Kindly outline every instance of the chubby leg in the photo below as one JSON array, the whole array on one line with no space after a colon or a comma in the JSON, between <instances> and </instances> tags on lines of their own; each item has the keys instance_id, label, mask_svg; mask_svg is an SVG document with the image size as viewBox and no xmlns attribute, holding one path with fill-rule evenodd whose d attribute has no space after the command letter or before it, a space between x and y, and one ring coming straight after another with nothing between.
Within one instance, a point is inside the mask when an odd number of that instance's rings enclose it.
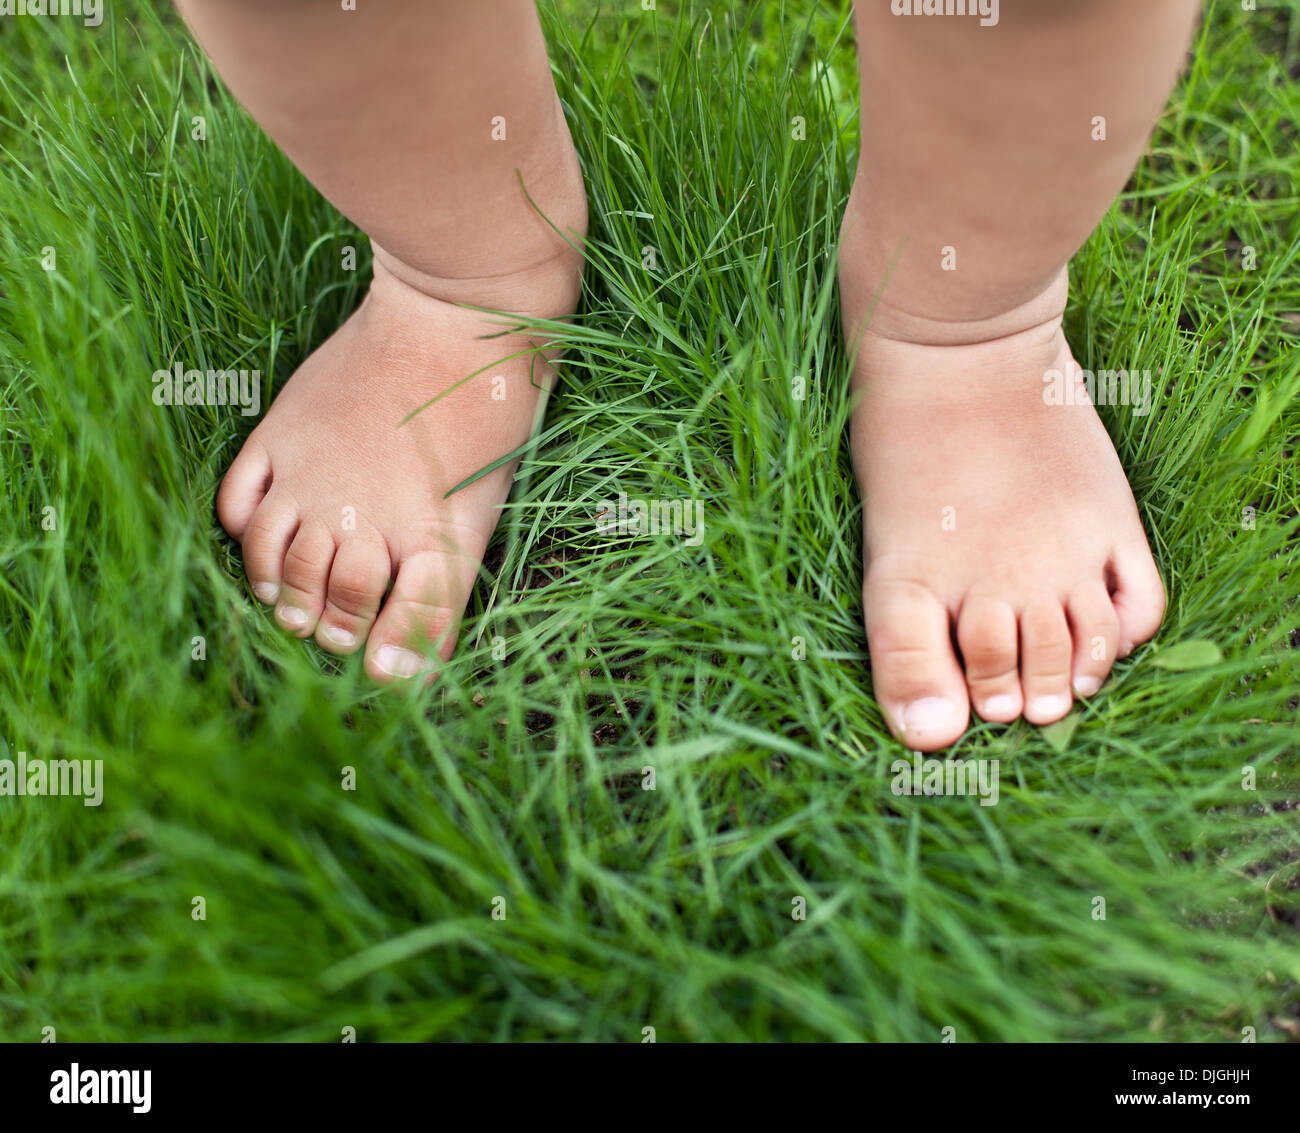
<instances>
[{"instance_id":1,"label":"chubby leg","mask_svg":"<svg viewBox=\"0 0 1300 1133\"><path fill-rule=\"evenodd\" d=\"M1073 697L1095 694L1115 659L1154 634L1163 615L1164 595L1123 470L1098 416L1074 385L1080 375L1060 327L1068 290L1066 263L1105 213L1138 159L1183 60L1197 13L1195 0L1002 0L994 27L971 16L895 16L887 3L857 4L863 111L861 163L842 227L840 281L845 330L856 353L852 451L865 506L865 606L875 692L891 725L910 747L931 750L947 746L966 728L971 706L986 720L1048 723L1067 714Z\"/></svg>"},{"instance_id":2,"label":"chubby leg","mask_svg":"<svg viewBox=\"0 0 1300 1133\"><path fill-rule=\"evenodd\" d=\"M450 489L528 441L550 383L552 354L538 335L501 334L501 322L470 307L503 310L527 319L568 317L577 308L587 211L580 170L553 83L535 7L525 0L472 5L451 0L366 0L353 11L307 0L177 0L181 12L237 97L311 181L373 240L374 278L362 307L292 376L231 466L218 495L218 517L242 546L252 587L286 629L341 654L365 647L366 670L378 680L415 675L434 646L445 659L516 467L509 463L447 498Z\"/></svg>"}]
</instances>

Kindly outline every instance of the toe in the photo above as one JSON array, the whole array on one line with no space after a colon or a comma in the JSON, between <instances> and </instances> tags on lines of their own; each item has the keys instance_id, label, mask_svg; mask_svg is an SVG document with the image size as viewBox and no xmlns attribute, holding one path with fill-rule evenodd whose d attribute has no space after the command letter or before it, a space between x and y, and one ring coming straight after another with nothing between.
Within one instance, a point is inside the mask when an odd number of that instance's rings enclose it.
<instances>
[{"instance_id":1,"label":"toe","mask_svg":"<svg viewBox=\"0 0 1300 1133\"><path fill-rule=\"evenodd\" d=\"M1080 587L1070 594L1066 607L1073 643L1072 688L1079 697L1089 697L1096 693L1108 675L1117 652L1119 637L1119 621L1103 581L1098 581Z\"/></svg>"},{"instance_id":2,"label":"toe","mask_svg":"<svg viewBox=\"0 0 1300 1133\"><path fill-rule=\"evenodd\" d=\"M957 632L971 703L983 719L1006 724L1019 716L1023 705L1018 667L1018 632L1015 612L1008 603L985 597L970 597L963 605L958 618Z\"/></svg>"},{"instance_id":3,"label":"toe","mask_svg":"<svg viewBox=\"0 0 1300 1133\"><path fill-rule=\"evenodd\" d=\"M1044 599L1031 602L1020 614L1020 666L1025 718L1035 724L1047 724L1064 717L1069 711L1072 701L1070 682L1072 655L1072 641L1064 610L1058 601Z\"/></svg>"},{"instance_id":4,"label":"toe","mask_svg":"<svg viewBox=\"0 0 1300 1133\"><path fill-rule=\"evenodd\" d=\"M300 637L309 636L315 628L324 607L327 582L336 547L333 537L326 525L315 517L303 520L284 557L281 589L276 609L276 617L281 626Z\"/></svg>"},{"instance_id":5,"label":"toe","mask_svg":"<svg viewBox=\"0 0 1300 1133\"><path fill-rule=\"evenodd\" d=\"M250 438L241 449L222 481L216 499L216 511L221 524L232 538L242 540L246 529L270 487L272 479L270 456L263 444Z\"/></svg>"},{"instance_id":6,"label":"toe","mask_svg":"<svg viewBox=\"0 0 1300 1133\"><path fill-rule=\"evenodd\" d=\"M1124 657L1137 646L1154 636L1162 620L1166 606L1165 591L1158 571L1147 547L1143 544L1139 547L1117 550L1111 558L1115 585L1112 600L1118 618L1120 639L1119 656Z\"/></svg>"},{"instance_id":7,"label":"toe","mask_svg":"<svg viewBox=\"0 0 1300 1133\"><path fill-rule=\"evenodd\" d=\"M343 654L354 652L369 634L391 575L391 565L388 550L382 543L353 538L340 543L330 568L324 608L316 630L316 641L326 651Z\"/></svg>"},{"instance_id":8,"label":"toe","mask_svg":"<svg viewBox=\"0 0 1300 1133\"><path fill-rule=\"evenodd\" d=\"M366 670L375 681L384 682L412 677L421 672L433 672L436 668L435 654L446 661L454 648L456 631L476 575L476 564L454 553L438 551L426 551L412 556L401 563L393 588L370 636L366 651Z\"/></svg>"},{"instance_id":9,"label":"toe","mask_svg":"<svg viewBox=\"0 0 1300 1133\"><path fill-rule=\"evenodd\" d=\"M299 516L295 505L286 499L268 495L256 509L243 531L241 540L245 570L255 595L262 602L269 605L275 603L281 591L284 557L299 526Z\"/></svg>"},{"instance_id":10,"label":"toe","mask_svg":"<svg viewBox=\"0 0 1300 1133\"><path fill-rule=\"evenodd\" d=\"M869 579L865 594L867 630L874 692L892 730L911 748L924 751L938 750L954 742L966 728L969 712L966 685L952 648L949 611L928 589L914 582L891 581L873 584Z\"/></svg>"}]
</instances>

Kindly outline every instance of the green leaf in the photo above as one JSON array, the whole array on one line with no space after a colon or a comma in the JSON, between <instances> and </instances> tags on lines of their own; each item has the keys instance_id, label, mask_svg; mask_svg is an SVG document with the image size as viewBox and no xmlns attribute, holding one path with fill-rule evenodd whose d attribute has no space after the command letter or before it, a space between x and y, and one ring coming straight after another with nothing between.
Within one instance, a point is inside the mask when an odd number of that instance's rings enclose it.
<instances>
[{"instance_id":1,"label":"green leaf","mask_svg":"<svg viewBox=\"0 0 1300 1133\"><path fill-rule=\"evenodd\" d=\"M1053 751L1060 754L1067 750L1073 736L1081 721L1081 717L1073 712L1061 720L1041 728L1041 734Z\"/></svg>"},{"instance_id":2,"label":"green leaf","mask_svg":"<svg viewBox=\"0 0 1300 1133\"><path fill-rule=\"evenodd\" d=\"M1211 666L1222 661L1223 655L1217 644L1207 640L1190 640L1173 646L1157 655L1153 661L1154 666L1175 671L1191 670Z\"/></svg>"}]
</instances>

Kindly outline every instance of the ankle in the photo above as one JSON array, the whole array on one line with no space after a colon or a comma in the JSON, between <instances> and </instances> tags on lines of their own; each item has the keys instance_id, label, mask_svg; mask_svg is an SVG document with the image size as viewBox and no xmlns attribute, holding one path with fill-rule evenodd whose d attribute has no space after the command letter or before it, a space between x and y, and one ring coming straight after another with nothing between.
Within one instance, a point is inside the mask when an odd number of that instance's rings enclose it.
<instances>
[{"instance_id":1,"label":"ankle","mask_svg":"<svg viewBox=\"0 0 1300 1133\"><path fill-rule=\"evenodd\" d=\"M922 345L971 345L1016 335L1062 319L1068 295L1068 265L1046 266L1021 250L1009 246L1002 255L981 257L986 264L996 259L996 270L985 270L961 257L962 243L921 248L918 241L893 233L893 226L864 208L862 187L855 184L841 225L838 268L844 329L851 344L861 336Z\"/></svg>"},{"instance_id":2,"label":"ankle","mask_svg":"<svg viewBox=\"0 0 1300 1133\"><path fill-rule=\"evenodd\" d=\"M540 256L532 261L509 255L497 255L492 248L484 248L480 274L473 274L465 264L463 275L437 275L415 268L372 241L374 256L374 287L383 290L396 286L457 306L475 307L544 319L569 317L577 309L584 260L582 245L585 234L585 203L584 199L580 229L564 233L567 240L559 239Z\"/></svg>"},{"instance_id":3,"label":"ankle","mask_svg":"<svg viewBox=\"0 0 1300 1133\"><path fill-rule=\"evenodd\" d=\"M1039 342L1056 338L1061 332L1068 282L1064 274L1041 294L1013 308L983 317L970 319L944 319L931 314L908 311L891 305L882 299L853 327L845 320L845 335L852 335L850 345L869 342L931 347L972 347L988 345Z\"/></svg>"},{"instance_id":4,"label":"ankle","mask_svg":"<svg viewBox=\"0 0 1300 1133\"><path fill-rule=\"evenodd\" d=\"M372 237L377 281L382 272L424 294L447 302L548 318L565 317L574 313L580 291L588 217L587 197L582 172L563 113L557 99L554 134L527 150L525 166L502 176L508 181L495 196L486 196L436 210L437 225L406 240L396 240L382 245Z\"/></svg>"}]
</instances>

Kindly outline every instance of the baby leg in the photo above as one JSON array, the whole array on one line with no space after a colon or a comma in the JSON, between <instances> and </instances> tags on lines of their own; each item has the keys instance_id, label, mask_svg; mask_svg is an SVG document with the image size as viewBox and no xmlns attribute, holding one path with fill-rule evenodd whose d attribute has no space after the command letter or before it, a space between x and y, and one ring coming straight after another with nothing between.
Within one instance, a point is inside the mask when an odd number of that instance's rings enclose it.
<instances>
[{"instance_id":1,"label":"baby leg","mask_svg":"<svg viewBox=\"0 0 1300 1133\"><path fill-rule=\"evenodd\" d=\"M501 333L501 323L470 307L509 311L526 319L567 317L577 306L587 209L580 171L553 83L537 14L532 3L469 4L448 0L366 0L354 10L305 0L178 0L181 12L237 97L312 182L373 240L374 278L364 304L295 372L232 464L218 495L218 518L243 547L245 568L258 598L275 606L280 625L339 654L365 647L366 670L378 680L413 676L434 646L445 659L516 466L505 465L446 498L450 489L529 440L551 374L544 338Z\"/></svg>"},{"instance_id":2,"label":"baby leg","mask_svg":"<svg viewBox=\"0 0 1300 1133\"><path fill-rule=\"evenodd\" d=\"M996 25L973 15L894 15L890 3L857 4L863 114L860 166L842 227L840 279L844 324L855 354L852 452L865 507L865 611L875 693L893 729L913 748L931 750L951 744L967 726L971 705L987 721L1049 723L1068 713L1073 696L1094 695L1115 659L1154 634L1164 613L1164 594L1123 469L1095 409L1074 385L1079 373L1060 327L1067 296L1067 262L1097 224L1132 171L1182 63L1198 9L1193 0L1002 0Z\"/></svg>"}]
</instances>

